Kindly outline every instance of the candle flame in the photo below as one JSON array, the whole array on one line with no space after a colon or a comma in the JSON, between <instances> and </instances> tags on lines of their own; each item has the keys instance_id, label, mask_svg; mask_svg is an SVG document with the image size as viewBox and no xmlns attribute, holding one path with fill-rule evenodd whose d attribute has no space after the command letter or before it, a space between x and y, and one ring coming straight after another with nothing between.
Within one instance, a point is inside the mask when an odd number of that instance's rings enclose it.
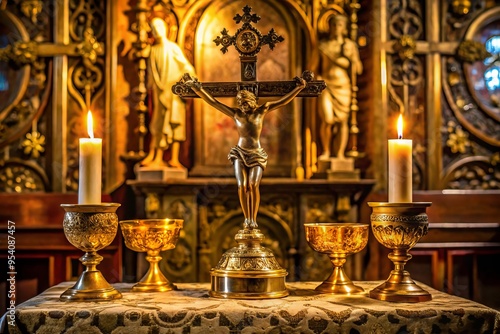
<instances>
[{"instance_id":1,"label":"candle flame","mask_svg":"<svg viewBox=\"0 0 500 334\"><path fill-rule=\"evenodd\" d=\"M403 118L401 113L398 118L397 125L398 139L402 139L403 137Z\"/></svg>"},{"instance_id":2,"label":"candle flame","mask_svg":"<svg viewBox=\"0 0 500 334\"><path fill-rule=\"evenodd\" d=\"M89 137L93 139L94 138L93 125L93 119L91 111L89 109L87 116L87 129Z\"/></svg>"}]
</instances>

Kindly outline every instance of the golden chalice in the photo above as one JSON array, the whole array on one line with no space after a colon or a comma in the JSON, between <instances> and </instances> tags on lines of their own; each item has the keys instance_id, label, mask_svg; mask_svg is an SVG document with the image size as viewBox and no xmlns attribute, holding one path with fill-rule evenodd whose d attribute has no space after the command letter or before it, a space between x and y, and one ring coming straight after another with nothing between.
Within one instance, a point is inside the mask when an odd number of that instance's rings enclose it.
<instances>
[{"instance_id":1,"label":"golden chalice","mask_svg":"<svg viewBox=\"0 0 500 334\"><path fill-rule=\"evenodd\" d=\"M303 225L305 226L305 233L306 239L312 249L318 252L328 254L334 267L332 274L322 283L315 290L322 293L341 294L356 294L365 292L363 288L353 284L344 271L343 266L346 261L347 256L359 252L366 246L368 239L369 225L358 223L308 223Z\"/></svg>"},{"instance_id":2,"label":"golden chalice","mask_svg":"<svg viewBox=\"0 0 500 334\"><path fill-rule=\"evenodd\" d=\"M120 204L116 203L103 203L101 204L61 204L65 211L63 223L64 233L67 239L72 245L87 253L79 259L82 263L86 267L73 287L66 290L60 297L61 300L68 301L101 301L117 299L122 297L121 293L112 287L105 279L100 271L95 267L102 261L103 257L97 254L97 251L109 245L115 238L118 226L118 217L116 211Z\"/></svg>"},{"instance_id":3,"label":"golden chalice","mask_svg":"<svg viewBox=\"0 0 500 334\"><path fill-rule=\"evenodd\" d=\"M150 263L149 270L141 280L133 286L132 290L142 292L162 292L176 289L175 285L170 282L163 274L160 269L158 263L162 258L159 252L175 248L183 223L183 219L144 219L140 220L131 220L119 221L126 246L130 249L137 252L147 252L146 260Z\"/></svg>"},{"instance_id":4,"label":"golden chalice","mask_svg":"<svg viewBox=\"0 0 500 334\"><path fill-rule=\"evenodd\" d=\"M428 202L392 203L384 202L369 202L368 204L373 210L370 218L372 226L372 231L377 240L384 246L393 250L388 256L390 260L394 263L395 268L391 272L389 278L381 285L370 291L370 297L376 299L394 302L417 302L428 301L432 299L431 294L420 287L412 280L408 271L404 270L405 263L413 257L408 252L428 231L428 217L426 213L426 208L432 204Z\"/></svg>"}]
</instances>

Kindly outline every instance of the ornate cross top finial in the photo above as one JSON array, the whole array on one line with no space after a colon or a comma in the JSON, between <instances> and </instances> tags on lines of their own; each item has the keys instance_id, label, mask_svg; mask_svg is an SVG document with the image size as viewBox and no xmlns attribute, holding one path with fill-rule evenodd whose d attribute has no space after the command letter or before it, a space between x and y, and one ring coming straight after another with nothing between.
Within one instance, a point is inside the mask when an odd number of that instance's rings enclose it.
<instances>
[{"instance_id":1,"label":"ornate cross top finial","mask_svg":"<svg viewBox=\"0 0 500 334\"><path fill-rule=\"evenodd\" d=\"M222 45L221 51L225 54L228 50L229 46L234 45L240 55L241 67L241 81L257 81L257 76L256 69L257 55L260 51L263 45L268 45L272 51L276 44L283 41L284 38L271 29L267 35L262 35L259 30L254 27L251 23L256 23L260 20L260 16L251 12L251 8L247 4L243 9L243 15L237 14L232 19L238 24L242 22L244 23L236 32L234 36L229 35L227 29L224 28L221 32L222 36L218 36L214 41L217 46Z\"/></svg>"},{"instance_id":2,"label":"ornate cross top finial","mask_svg":"<svg viewBox=\"0 0 500 334\"><path fill-rule=\"evenodd\" d=\"M250 13L252 9L250 6L246 5L243 9L244 14L242 17L240 14L236 14L233 19L238 25L242 20L245 23L249 23L251 22L256 23L262 18L256 14L250 14Z\"/></svg>"},{"instance_id":3,"label":"ornate cross top finial","mask_svg":"<svg viewBox=\"0 0 500 334\"><path fill-rule=\"evenodd\" d=\"M269 45L270 49L273 50L276 44L283 41L284 38L271 29L267 35L262 35L259 30L254 27L251 23L257 23L261 18L255 13L251 14L251 8L247 4L243 9L244 15L236 14L233 19L237 24L243 21L243 25L236 32L234 36L230 36L225 28L221 32L222 36L218 36L214 41L217 46L222 45L221 51L225 54L228 50L229 46L234 45L241 57L253 57L258 53L263 45Z\"/></svg>"}]
</instances>

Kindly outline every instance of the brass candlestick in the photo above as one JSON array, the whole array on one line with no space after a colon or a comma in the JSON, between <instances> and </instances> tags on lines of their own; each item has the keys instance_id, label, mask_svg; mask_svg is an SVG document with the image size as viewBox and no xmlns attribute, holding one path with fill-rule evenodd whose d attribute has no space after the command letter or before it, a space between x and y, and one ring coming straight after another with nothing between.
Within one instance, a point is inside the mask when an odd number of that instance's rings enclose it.
<instances>
[{"instance_id":1,"label":"brass candlestick","mask_svg":"<svg viewBox=\"0 0 500 334\"><path fill-rule=\"evenodd\" d=\"M150 266L148 271L145 275L137 284L133 286L132 290L140 292L163 292L176 289L176 286L169 281L162 273L158 264L161 259L160 252L166 250L173 249L175 246L179 237L180 231L183 226L183 220L179 219L145 219L141 220L135 220L119 221L126 246L133 251L142 252L147 252L146 260L149 262Z\"/></svg>"},{"instance_id":2,"label":"brass candlestick","mask_svg":"<svg viewBox=\"0 0 500 334\"><path fill-rule=\"evenodd\" d=\"M394 302L419 302L428 301L432 299L431 295L420 287L412 280L408 271L404 270L404 264L413 257L407 252L428 232L428 217L426 213L426 208L430 206L430 202L397 203L375 202L369 202L368 204L373 210L370 218L372 226L373 233L378 241L384 246L393 250L388 256L390 260L394 263L395 268L391 272L389 278L381 285L370 291L370 297L376 299Z\"/></svg>"},{"instance_id":3,"label":"brass candlestick","mask_svg":"<svg viewBox=\"0 0 500 334\"><path fill-rule=\"evenodd\" d=\"M116 235L118 223L118 218L115 212L120 205L117 203L103 203L101 204L62 204L61 206L66 211L63 223L64 232L67 239L72 245L87 253L79 259L86 268L86 269L80 276L75 285L64 292L59 298L64 301L103 301L116 299L122 297L121 293L112 287L106 280L100 271L95 267L102 261L103 257L97 254L97 251L109 245L114 239Z\"/></svg>"},{"instance_id":4,"label":"brass candlestick","mask_svg":"<svg viewBox=\"0 0 500 334\"><path fill-rule=\"evenodd\" d=\"M309 223L304 225L305 229L305 237L312 249L318 252L327 254L329 256L334 268L331 275L322 283L315 290L322 293L341 294L355 294L364 293L364 288L354 285L344 271L343 266L346 261L347 256L359 252L366 246L368 239L369 224L353 223Z\"/></svg>"}]
</instances>

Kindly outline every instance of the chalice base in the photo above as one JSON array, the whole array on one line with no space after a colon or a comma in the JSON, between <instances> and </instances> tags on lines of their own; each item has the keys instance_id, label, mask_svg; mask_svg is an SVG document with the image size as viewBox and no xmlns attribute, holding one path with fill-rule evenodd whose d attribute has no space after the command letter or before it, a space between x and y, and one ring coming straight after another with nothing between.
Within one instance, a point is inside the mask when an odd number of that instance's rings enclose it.
<instances>
[{"instance_id":1,"label":"chalice base","mask_svg":"<svg viewBox=\"0 0 500 334\"><path fill-rule=\"evenodd\" d=\"M122 294L107 282L99 270L87 270L82 273L73 287L68 289L60 296L60 300L65 301L107 301L121 298Z\"/></svg>"},{"instance_id":2,"label":"chalice base","mask_svg":"<svg viewBox=\"0 0 500 334\"><path fill-rule=\"evenodd\" d=\"M383 301L396 302L407 302L412 303L429 301L433 299L430 293L420 287L410 278L410 274L406 271L400 272L393 270L387 280L382 284L370 291L369 297Z\"/></svg>"},{"instance_id":3,"label":"chalice base","mask_svg":"<svg viewBox=\"0 0 500 334\"><path fill-rule=\"evenodd\" d=\"M164 292L174 290L178 288L168 280L162 273L158 264L162 257L157 255L158 251L154 252L148 252L148 256L146 256L146 259L150 264L149 270L139 282L133 286L132 290L136 292Z\"/></svg>"},{"instance_id":4,"label":"chalice base","mask_svg":"<svg viewBox=\"0 0 500 334\"><path fill-rule=\"evenodd\" d=\"M163 283L143 283L139 282L132 287L132 291L137 292L165 292L175 290L177 290L177 287L173 284L169 282Z\"/></svg>"},{"instance_id":5,"label":"chalice base","mask_svg":"<svg viewBox=\"0 0 500 334\"><path fill-rule=\"evenodd\" d=\"M357 294L361 294L366 291L361 287L356 285L351 281L337 282L331 282L327 280L315 288L315 291L322 293L329 294L341 294L346 295Z\"/></svg>"},{"instance_id":6,"label":"chalice base","mask_svg":"<svg viewBox=\"0 0 500 334\"><path fill-rule=\"evenodd\" d=\"M209 295L215 298L254 299L269 299L280 298L288 296L288 291L286 288L285 280L287 273L277 262L273 253L268 249L259 244L264 238L263 234L257 229L245 229L239 231L235 238L240 245L225 252L218 264L215 268L211 270L211 288Z\"/></svg>"},{"instance_id":7,"label":"chalice base","mask_svg":"<svg viewBox=\"0 0 500 334\"><path fill-rule=\"evenodd\" d=\"M321 293L334 294L344 294L348 295L353 294L360 294L365 292L363 288L355 285L353 283L345 273L343 266L338 267L336 266L333 271L329 278L319 285L315 290Z\"/></svg>"},{"instance_id":8,"label":"chalice base","mask_svg":"<svg viewBox=\"0 0 500 334\"><path fill-rule=\"evenodd\" d=\"M361 294L365 292L363 288L355 285L351 282L336 283L332 283L325 281L321 284L314 290L321 293L330 294L343 294L347 295L356 294Z\"/></svg>"}]
</instances>

